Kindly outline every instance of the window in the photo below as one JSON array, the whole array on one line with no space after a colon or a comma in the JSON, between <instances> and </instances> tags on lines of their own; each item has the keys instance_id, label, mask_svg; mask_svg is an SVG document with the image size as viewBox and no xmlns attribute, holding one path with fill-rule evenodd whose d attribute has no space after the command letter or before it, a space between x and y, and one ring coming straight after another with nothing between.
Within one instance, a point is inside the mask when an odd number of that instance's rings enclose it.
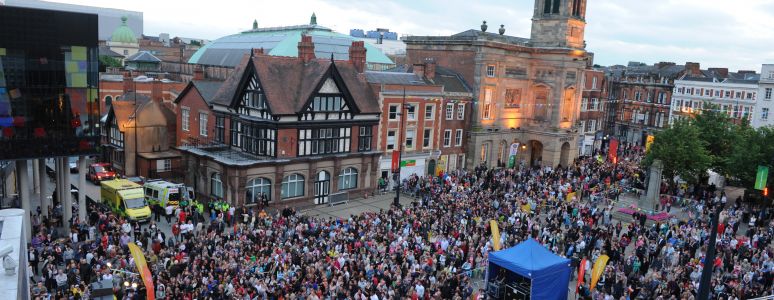
<instances>
[{"instance_id":1,"label":"window","mask_svg":"<svg viewBox=\"0 0 774 300\"><path fill-rule=\"evenodd\" d=\"M340 111L345 108L346 108L346 104L342 97L338 96L318 96L313 98L312 109L317 112L329 112Z\"/></svg>"},{"instance_id":2,"label":"window","mask_svg":"<svg viewBox=\"0 0 774 300\"><path fill-rule=\"evenodd\" d=\"M124 133L120 131L117 122L118 121L114 118L111 125L109 134L110 142L113 145L123 148L124 146Z\"/></svg>"},{"instance_id":3,"label":"window","mask_svg":"<svg viewBox=\"0 0 774 300\"><path fill-rule=\"evenodd\" d=\"M725 91L725 97L727 98L731 98L731 91Z\"/></svg>"},{"instance_id":4,"label":"window","mask_svg":"<svg viewBox=\"0 0 774 300\"><path fill-rule=\"evenodd\" d=\"M347 127L342 128L327 128L305 129L299 130L299 137L298 141L299 149L298 155L300 156L313 155L350 152L350 144L351 128Z\"/></svg>"},{"instance_id":5,"label":"window","mask_svg":"<svg viewBox=\"0 0 774 300\"><path fill-rule=\"evenodd\" d=\"M429 148L431 144L432 133L432 129L424 129L423 136L423 148Z\"/></svg>"},{"instance_id":6,"label":"window","mask_svg":"<svg viewBox=\"0 0 774 300\"><path fill-rule=\"evenodd\" d=\"M635 94L635 101L640 101L641 97L641 95L640 91L636 91Z\"/></svg>"},{"instance_id":7,"label":"window","mask_svg":"<svg viewBox=\"0 0 774 300\"><path fill-rule=\"evenodd\" d=\"M579 130L583 132L587 131L586 130L585 124L586 122L582 120L581 120L579 124Z\"/></svg>"},{"instance_id":8,"label":"window","mask_svg":"<svg viewBox=\"0 0 774 300\"><path fill-rule=\"evenodd\" d=\"M129 51L126 49L123 50L123 55L126 56L130 55L129 54Z\"/></svg>"},{"instance_id":9,"label":"window","mask_svg":"<svg viewBox=\"0 0 774 300\"><path fill-rule=\"evenodd\" d=\"M182 122L182 130L185 131L189 131L190 123L190 109L186 107L183 107L181 110Z\"/></svg>"},{"instance_id":10,"label":"window","mask_svg":"<svg viewBox=\"0 0 774 300\"><path fill-rule=\"evenodd\" d=\"M455 145L458 146L462 146L463 134L463 130L461 129L457 129L455 135Z\"/></svg>"},{"instance_id":11,"label":"window","mask_svg":"<svg viewBox=\"0 0 774 300\"><path fill-rule=\"evenodd\" d=\"M339 180L338 185L339 190L343 190L352 189L357 187L358 175L357 169L350 167L343 170L339 176Z\"/></svg>"},{"instance_id":12,"label":"window","mask_svg":"<svg viewBox=\"0 0 774 300\"><path fill-rule=\"evenodd\" d=\"M156 164L157 164L156 168L157 172L166 172L171 171L171 160L169 159L159 159L161 160L156 160Z\"/></svg>"},{"instance_id":13,"label":"window","mask_svg":"<svg viewBox=\"0 0 774 300\"><path fill-rule=\"evenodd\" d=\"M496 70L494 65L488 65L487 68L487 77L495 77L495 70Z\"/></svg>"},{"instance_id":14,"label":"window","mask_svg":"<svg viewBox=\"0 0 774 300\"><path fill-rule=\"evenodd\" d=\"M291 175L284 177L281 186L281 198L283 199L304 196L304 177L299 174L291 174Z\"/></svg>"},{"instance_id":15,"label":"window","mask_svg":"<svg viewBox=\"0 0 774 300\"><path fill-rule=\"evenodd\" d=\"M445 116L446 114L446 120L452 120L453 118L453 116L454 104L448 103L446 105L446 111Z\"/></svg>"},{"instance_id":16,"label":"window","mask_svg":"<svg viewBox=\"0 0 774 300\"><path fill-rule=\"evenodd\" d=\"M213 173L210 178L210 195L216 198L223 198L223 188L221 179L221 175L218 173Z\"/></svg>"},{"instance_id":17,"label":"window","mask_svg":"<svg viewBox=\"0 0 774 300\"><path fill-rule=\"evenodd\" d=\"M597 77L592 77L592 89L596 89L597 87Z\"/></svg>"},{"instance_id":18,"label":"window","mask_svg":"<svg viewBox=\"0 0 774 300\"><path fill-rule=\"evenodd\" d=\"M769 113L769 108L762 108L761 113L761 120L763 121L767 121Z\"/></svg>"},{"instance_id":19,"label":"window","mask_svg":"<svg viewBox=\"0 0 774 300\"><path fill-rule=\"evenodd\" d=\"M589 132L594 132L598 129L596 128L597 122L597 120L591 120L589 121L590 125L590 130L587 131Z\"/></svg>"},{"instance_id":20,"label":"window","mask_svg":"<svg viewBox=\"0 0 774 300\"><path fill-rule=\"evenodd\" d=\"M451 141L452 131L449 129L448 129L444 131L444 137L443 141L444 143L444 147L450 147L451 145Z\"/></svg>"},{"instance_id":21,"label":"window","mask_svg":"<svg viewBox=\"0 0 774 300\"><path fill-rule=\"evenodd\" d=\"M586 111L587 107L587 98L582 98L581 100L580 111L582 112Z\"/></svg>"},{"instance_id":22,"label":"window","mask_svg":"<svg viewBox=\"0 0 774 300\"><path fill-rule=\"evenodd\" d=\"M416 120L416 105L414 104L407 104L406 108L407 112L407 120L413 121Z\"/></svg>"},{"instance_id":23,"label":"window","mask_svg":"<svg viewBox=\"0 0 774 300\"><path fill-rule=\"evenodd\" d=\"M434 105L432 104L427 104L425 107L425 121L432 120L434 119Z\"/></svg>"},{"instance_id":24,"label":"window","mask_svg":"<svg viewBox=\"0 0 774 300\"><path fill-rule=\"evenodd\" d=\"M739 99L743 98L743 96L742 92L738 92L738 90L736 93L736 97L735 98Z\"/></svg>"},{"instance_id":25,"label":"window","mask_svg":"<svg viewBox=\"0 0 774 300\"><path fill-rule=\"evenodd\" d=\"M666 94L663 92L659 92L658 101L659 104L665 104L665 100Z\"/></svg>"},{"instance_id":26,"label":"window","mask_svg":"<svg viewBox=\"0 0 774 300\"><path fill-rule=\"evenodd\" d=\"M389 108L388 115L388 119L391 120L397 120L398 114L398 105L390 105Z\"/></svg>"},{"instance_id":27,"label":"window","mask_svg":"<svg viewBox=\"0 0 774 300\"><path fill-rule=\"evenodd\" d=\"M239 137L241 140L238 146L245 151L253 154L265 156L276 156L275 150L276 130L272 129L264 128L254 124L248 123L240 124L240 132Z\"/></svg>"},{"instance_id":28,"label":"window","mask_svg":"<svg viewBox=\"0 0 774 300\"><path fill-rule=\"evenodd\" d=\"M201 136L206 137L207 135L207 119L208 117L207 113L199 113L199 132Z\"/></svg>"},{"instance_id":29,"label":"window","mask_svg":"<svg viewBox=\"0 0 774 300\"><path fill-rule=\"evenodd\" d=\"M460 120L464 120L465 112L465 105L464 103L461 103L457 104L457 119Z\"/></svg>"},{"instance_id":30,"label":"window","mask_svg":"<svg viewBox=\"0 0 774 300\"><path fill-rule=\"evenodd\" d=\"M271 180L264 178L255 178L248 181L246 185L246 195L245 202L249 204L252 203L256 203L260 200L263 194L269 200L271 200Z\"/></svg>"},{"instance_id":31,"label":"window","mask_svg":"<svg viewBox=\"0 0 774 300\"><path fill-rule=\"evenodd\" d=\"M386 143L387 150L393 150L395 149L396 137L396 131L394 130L389 130L387 133L387 145Z\"/></svg>"},{"instance_id":32,"label":"window","mask_svg":"<svg viewBox=\"0 0 774 300\"><path fill-rule=\"evenodd\" d=\"M406 130L405 147L408 149L413 149L414 147L414 141L416 132L415 129L408 129Z\"/></svg>"},{"instance_id":33,"label":"window","mask_svg":"<svg viewBox=\"0 0 774 300\"><path fill-rule=\"evenodd\" d=\"M591 131L591 121L589 121L585 123L585 128L583 128L583 132L587 132Z\"/></svg>"},{"instance_id":34,"label":"window","mask_svg":"<svg viewBox=\"0 0 774 300\"><path fill-rule=\"evenodd\" d=\"M480 152L480 160L482 163L487 161L488 157L488 151L489 145L485 143L481 145Z\"/></svg>"},{"instance_id":35,"label":"window","mask_svg":"<svg viewBox=\"0 0 774 300\"><path fill-rule=\"evenodd\" d=\"M492 90L490 89L486 89L485 92L484 105L482 115L483 119L490 119L491 117L491 106Z\"/></svg>"},{"instance_id":36,"label":"window","mask_svg":"<svg viewBox=\"0 0 774 300\"><path fill-rule=\"evenodd\" d=\"M765 100L771 100L772 98L772 88L765 88L764 91L765 94L764 97Z\"/></svg>"},{"instance_id":37,"label":"window","mask_svg":"<svg viewBox=\"0 0 774 300\"><path fill-rule=\"evenodd\" d=\"M746 95L746 99L750 100L753 99L753 93L748 92Z\"/></svg>"},{"instance_id":38,"label":"window","mask_svg":"<svg viewBox=\"0 0 774 300\"><path fill-rule=\"evenodd\" d=\"M600 111L600 106L599 99L597 98L592 98L591 101L591 110L596 111Z\"/></svg>"},{"instance_id":39,"label":"window","mask_svg":"<svg viewBox=\"0 0 774 300\"><path fill-rule=\"evenodd\" d=\"M370 126L361 126L359 128L358 151L369 151L371 150L372 138L372 127Z\"/></svg>"},{"instance_id":40,"label":"window","mask_svg":"<svg viewBox=\"0 0 774 300\"><path fill-rule=\"evenodd\" d=\"M241 114L266 119L271 119L272 117L269 113L265 95L259 82L257 76L252 76L246 87L242 96L242 101L237 113Z\"/></svg>"},{"instance_id":41,"label":"window","mask_svg":"<svg viewBox=\"0 0 774 300\"><path fill-rule=\"evenodd\" d=\"M215 131L215 139L217 142L224 143L225 141L225 117L221 116L216 116Z\"/></svg>"}]
</instances>

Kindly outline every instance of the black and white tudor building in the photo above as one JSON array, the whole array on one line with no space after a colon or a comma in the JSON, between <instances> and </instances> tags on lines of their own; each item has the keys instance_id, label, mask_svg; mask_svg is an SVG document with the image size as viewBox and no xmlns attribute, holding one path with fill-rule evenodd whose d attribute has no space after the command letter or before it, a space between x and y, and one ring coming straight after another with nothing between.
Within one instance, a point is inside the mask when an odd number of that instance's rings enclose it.
<instances>
[{"instance_id":1,"label":"black and white tudor building","mask_svg":"<svg viewBox=\"0 0 774 300\"><path fill-rule=\"evenodd\" d=\"M365 49L354 44L350 52L361 50L346 61L308 57L280 57L264 55L258 50L244 59L208 103L215 121L207 131L212 133L208 142L179 146L187 171L186 183L193 186L199 195L209 199L224 199L233 205L254 204L264 193L273 203L314 204L326 204L334 193L349 193L350 198L362 197L364 193L375 190L379 156L376 150L376 139L373 135L378 125L380 112L378 100L367 83L363 73Z\"/></svg>"}]
</instances>

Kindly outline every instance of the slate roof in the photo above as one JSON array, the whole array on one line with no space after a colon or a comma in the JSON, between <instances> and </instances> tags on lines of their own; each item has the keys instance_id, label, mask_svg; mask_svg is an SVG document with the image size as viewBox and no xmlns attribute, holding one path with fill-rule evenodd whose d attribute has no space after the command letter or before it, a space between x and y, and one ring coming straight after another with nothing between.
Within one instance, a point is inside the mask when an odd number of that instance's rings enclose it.
<instances>
[{"instance_id":1,"label":"slate roof","mask_svg":"<svg viewBox=\"0 0 774 300\"><path fill-rule=\"evenodd\" d=\"M329 59L314 59L305 63L297 58L258 55L254 57L245 56L232 74L223 84L214 97L212 103L226 106L230 106L238 91L239 86L248 70L254 70L257 76L267 100L269 109L273 115L293 115L303 110L307 101L316 91L317 86L325 79L330 68L335 68L340 75L344 85L341 89L347 89L353 98L358 109L362 113L380 113L378 102L368 83L364 74L359 74L352 64L347 61L337 61L333 62Z\"/></svg>"},{"instance_id":2,"label":"slate roof","mask_svg":"<svg viewBox=\"0 0 774 300\"><path fill-rule=\"evenodd\" d=\"M211 103L224 81L208 80L192 80L191 82L199 92L203 99L209 104Z\"/></svg>"},{"instance_id":3,"label":"slate roof","mask_svg":"<svg viewBox=\"0 0 774 300\"><path fill-rule=\"evenodd\" d=\"M122 57L124 56L112 50L108 47L103 45L98 47L98 54L101 56L118 57Z\"/></svg>"},{"instance_id":4,"label":"slate roof","mask_svg":"<svg viewBox=\"0 0 774 300\"><path fill-rule=\"evenodd\" d=\"M367 81L370 83L385 84L412 85L427 85L428 83L422 78L413 73L400 72L380 71L367 71L366 74Z\"/></svg>"},{"instance_id":5,"label":"slate roof","mask_svg":"<svg viewBox=\"0 0 774 300\"><path fill-rule=\"evenodd\" d=\"M461 75L449 69L437 66L434 81L437 84L444 85L444 92L465 93L471 93L471 88L466 84Z\"/></svg>"},{"instance_id":6,"label":"slate roof","mask_svg":"<svg viewBox=\"0 0 774 300\"><path fill-rule=\"evenodd\" d=\"M131 101L113 101L111 104L111 111L113 115L119 125L128 122L130 117L134 114L134 103Z\"/></svg>"},{"instance_id":7,"label":"slate roof","mask_svg":"<svg viewBox=\"0 0 774 300\"><path fill-rule=\"evenodd\" d=\"M461 75L447 68L436 66L436 73L434 79L428 82L422 78L422 82L444 86L444 92L463 93L470 93L472 89L465 83ZM418 76L413 73L413 66L403 64L381 72L366 72L369 82L373 83L398 84L415 85L409 83L402 83L389 81L389 77L393 75L394 81L401 77L404 81L408 78L414 78L410 80L418 82L420 81ZM422 85L418 83L416 85Z\"/></svg>"},{"instance_id":8,"label":"slate roof","mask_svg":"<svg viewBox=\"0 0 774 300\"><path fill-rule=\"evenodd\" d=\"M140 51L130 56L126 59L126 61L135 62L144 62L157 63L161 62L161 60L149 52L147 51Z\"/></svg>"}]
</instances>

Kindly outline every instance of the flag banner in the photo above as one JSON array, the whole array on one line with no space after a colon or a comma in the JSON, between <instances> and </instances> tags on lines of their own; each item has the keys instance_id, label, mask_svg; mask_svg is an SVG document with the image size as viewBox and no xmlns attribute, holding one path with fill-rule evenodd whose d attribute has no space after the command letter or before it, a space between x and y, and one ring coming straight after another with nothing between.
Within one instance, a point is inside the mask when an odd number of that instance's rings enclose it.
<instances>
[{"instance_id":1,"label":"flag banner","mask_svg":"<svg viewBox=\"0 0 774 300\"><path fill-rule=\"evenodd\" d=\"M758 190L762 190L766 187L768 175L768 167L766 166L762 166L758 165L755 183L754 188Z\"/></svg>"},{"instance_id":2,"label":"flag banner","mask_svg":"<svg viewBox=\"0 0 774 300\"><path fill-rule=\"evenodd\" d=\"M512 143L510 147L508 164L508 168L513 168L515 165L516 161L516 157L518 153L519 143Z\"/></svg>"},{"instance_id":3,"label":"flag banner","mask_svg":"<svg viewBox=\"0 0 774 300\"><path fill-rule=\"evenodd\" d=\"M604 271L604 270L609 259L610 258L606 255L602 255L597 258L597 259L593 267L592 272L591 284L590 289L593 291L599 279Z\"/></svg>"},{"instance_id":4,"label":"flag banner","mask_svg":"<svg viewBox=\"0 0 774 300\"><path fill-rule=\"evenodd\" d=\"M499 228L496 220L490 220L490 225L492 234L493 246L493 247L495 251L499 251L500 249L500 237Z\"/></svg>"},{"instance_id":5,"label":"flag banner","mask_svg":"<svg viewBox=\"0 0 774 300\"><path fill-rule=\"evenodd\" d=\"M576 294L580 286L583 282L584 281L585 271L586 260L587 259L583 258L580 263L579 268L579 273L576 286Z\"/></svg>"},{"instance_id":6,"label":"flag banner","mask_svg":"<svg viewBox=\"0 0 774 300\"><path fill-rule=\"evenodd\" d=\"M645 148L645 149L646 154L649 150L655 139L654 135L647 135L646 139Z\"/></svg>"},{"instance_id":7,"label":"flag banner","mask_svg":"<svg viewBox=\"0 0 774 300\"><path fill-rule=\"evenodd\" d=\"M399 151L395 150L392 153L392 157L391 164L392 172L398 172L399 167L399 163L400 159L399 160L400 155Z\"/></svg>"},{"instance_id":8,"label":"flag banner","mask_svg":"<svg viewBox=\"0 0 774 300\"><path fill-rule=\"evenodd\" d=\"M140 274L145 286L146 290L146 299L151 300L155 300L155 291L153 282L153 278L151 274L150 270L147 266L146 260L141 250L135 243L131 242L127 244L130 252L134 259L137 269Z\"/></svg>"},{"instance_id":9,"label":"flag banner","mask_svg":"<svg viewBox=\"0 0 774 300\"><path fill-rule=\"evenodd\" d=\"M401 161L400 165L401 167L416 166L416 160L403 160L405 161Z\"/></svg>"},{"instance_id":10,"label":"flag banner","mask_svg":"<svg viewBox=\"0 0 774 300\"><path fill-rule=\"evenodd\" d=\"M615 163L615 161L617 158L617 154L619 143L617 139L611 139L609 143L608 156L610 160L611 161Z\"/></svg>"},{"instance_id":11,"label":"flag banner","mask_svg":"<svg viewBox=\"0 0 774 300\"><path fill-rule=\"evenodd\" d=\"M568 193L566 199L567 202L572 201L572 199L576 196L576 192L571 192L573 193Z\"/></svg>"}]
</instances>

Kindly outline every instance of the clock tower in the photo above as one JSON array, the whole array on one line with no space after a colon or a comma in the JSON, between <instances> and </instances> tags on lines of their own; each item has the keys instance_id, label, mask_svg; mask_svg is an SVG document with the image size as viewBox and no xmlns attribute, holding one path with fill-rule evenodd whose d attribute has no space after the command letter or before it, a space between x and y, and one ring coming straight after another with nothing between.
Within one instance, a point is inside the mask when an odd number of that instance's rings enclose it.
<instances>
[{"instance_id":1,"label":"clock tower","mask_svg":"<svg viewBox=\"0 0 774 300\"><path fill-rule=\"evenodd\" d=\"M531 37L532 44L536 47L550 47L580 49L585 49L585 43L584 39L586 0L536 0L532 22Z\"/></svg>"}]
</instances>

